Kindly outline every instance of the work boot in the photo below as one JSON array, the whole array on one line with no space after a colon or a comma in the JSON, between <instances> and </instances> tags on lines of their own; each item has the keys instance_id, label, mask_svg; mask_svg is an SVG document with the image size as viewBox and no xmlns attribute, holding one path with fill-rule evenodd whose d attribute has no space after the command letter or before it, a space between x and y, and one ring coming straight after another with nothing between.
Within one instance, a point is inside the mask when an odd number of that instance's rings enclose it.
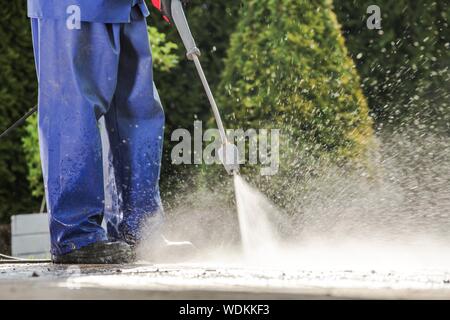
<instances>
[{"instance_id":1,"label":"work boot","mask_svg":"<svg viewBox=\"0 0 450 320\"><path fill-rule=\"evenodd\" d=\"M134 251L131 246L123 242L118 241L116 242L110 242L105 241L101 242L98 242L76 250L64 255L57 256L53 254L52 259L53 263L58 264L124 264L134 262L135 258Z\"/></svg>"}]
</instances>

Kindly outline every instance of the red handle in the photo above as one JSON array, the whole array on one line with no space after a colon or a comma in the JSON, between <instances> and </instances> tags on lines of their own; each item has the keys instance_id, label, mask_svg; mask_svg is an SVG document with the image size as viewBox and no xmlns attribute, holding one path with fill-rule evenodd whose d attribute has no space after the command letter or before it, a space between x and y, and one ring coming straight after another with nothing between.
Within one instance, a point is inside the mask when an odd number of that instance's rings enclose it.
<instances>
[{"instance_id":1,"label":"red handle","mask_svg":"<svg viewBox=\"0 0 450 320\"><path fill-rule=\"evenodd\" d=\"M161 11L161 0L152 0L152 2L153 6L157 8L157 9Z\"/></svg>"}]
</instances>

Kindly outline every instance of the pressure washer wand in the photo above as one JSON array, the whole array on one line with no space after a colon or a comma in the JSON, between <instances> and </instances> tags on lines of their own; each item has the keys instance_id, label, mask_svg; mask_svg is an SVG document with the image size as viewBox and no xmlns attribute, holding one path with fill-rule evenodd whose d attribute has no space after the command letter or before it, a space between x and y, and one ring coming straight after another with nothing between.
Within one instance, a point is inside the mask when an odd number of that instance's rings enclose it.
<instances>
[{"instance_id":1,"label":"pressure washer wand","mask_svg":"<svg viewBox=\"0 0 450 320\"><path fill-rule=\"evenodd\" d=\"M178 0L172 0L171 9L171 18L179 33L185 47L186 47L188 59L194 61L197 70L211 106L221 137L222 145L218 151L218 155L227 172L230 174L237 174L239 171L239 156L237 147L228 141L219 110L209 85L199 59L201 53L196 44L191 32L184 12L182 3Z\"/></svg>"},{"instance_id":2,"label":"pressure washer wand","mask_svg":"<svg viewBox=\"0 0 450 320\"><path fill-rule=\"evenodd\" d=\"M227 143L227 139L225 131L221 117L215 100L204 73L199 58L195 53L192 57L201 80L206 92L209 101L216 121L221 137L223 143Z\"/></svg>"}]
</instances>

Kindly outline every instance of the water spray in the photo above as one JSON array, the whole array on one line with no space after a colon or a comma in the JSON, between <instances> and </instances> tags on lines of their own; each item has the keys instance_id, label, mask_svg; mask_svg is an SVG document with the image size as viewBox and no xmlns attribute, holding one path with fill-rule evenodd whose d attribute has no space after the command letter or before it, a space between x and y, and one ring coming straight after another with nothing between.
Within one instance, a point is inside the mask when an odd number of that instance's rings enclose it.
<instances>
[{"instance_id":1,"label":"water spray","mask_svg":"<svg viewBox=\"0 0 450 320\"><path fill-rule=\"evenodd\" d=\"M184 13L183 6L180 0L173 0L171 6L171 20L177 28L187 52L187 58L194 62L212 109L216 123L220 133L221 141L221 146L218 152L218 156L229 175L237 175L239 172L239 157L238 148L233 144L228 141L226 133L220 114L219 110L207 80L200 62L201 53L195 42L189 27L186 17Z\"/></svg>"}]
</instances>

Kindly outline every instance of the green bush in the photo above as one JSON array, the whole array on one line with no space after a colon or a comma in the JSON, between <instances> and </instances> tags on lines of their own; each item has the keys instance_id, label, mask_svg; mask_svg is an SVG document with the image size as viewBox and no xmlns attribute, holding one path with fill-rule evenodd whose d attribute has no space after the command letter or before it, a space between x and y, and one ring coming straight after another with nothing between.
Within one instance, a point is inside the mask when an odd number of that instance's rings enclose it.
<instances>
[{"instance_id":1,"label":"green bush","mask_svg":"<svg viewBox=\"0 0 450 320\"><path fill-rule=\"evenodd\" d=\"M166 40L166 34L159 32L157 28L149 25L148 29L149 39L151 43L154 69L161 72L166 72L177 66L179 62L179 56L174 52L178 49L178 45L172 42Z\"/></svg>"},{"instance_id":2,"label":"green bush","mask_svg":"<svg viewBox=\"0 0 450 320\"><path fill-rule=\"evenodd\" d=\"M446 1L425 0L421 1L400 0L396 1L382 0L375 2L362 0L335 0L334 5L346 37L349 50L357 62L357 67L362 78L362 83L372 111L377 122L392 126L397 129L404 124L406 127L415 123L425 125L428 130L436 129L450 132L450 34L449 30L450 3ZM369 14L365 13L370 4L376 4L380 7L382 16L381 30L369 30L365 24Z\"/></svg>"},{"instance_id":3,"label":"green bush","mask_svg":"<svg viewBox=\"0 0 450 320\"><path fill-rule=\"evenodd\" d=\"M302 0L289 0L269 1L249 0L245 5L235 32L231 38L231 44L221 85L227 91L220 99L228 115L226 123L231 127L246 128L280 128L282 133L281 166L280 177L289 178L294 176L294 168L305 168L307 161L322 158L333 160L363 159L367 146L372 140L372 121L368 114L368 109L353 62L349 56L335 16L331 8L331 1L321 0L310 1ZM253 172L254 167L246 167L247 172Z\"/></svg>"},{"instance_id":4,"label":"green bush","mask_svg":"<svg viewBox=\"0 0 450 320\"><path fill-rule=\"evenodd\" d=\"M35 114L27 120L26 128L26 134L22 138L22 143L28 169L28 176L27 176L30 187L32 191L32 196L36 198L42 197L44 194L44 190L41 167L40 159L38 134L37 125L37 115Z\"/></svg>"},{"instance_id":5,"label":"green bush","mask_svg":"<svg viewBox=\"0 0 450 320\"><path fill-rule=\"evenodd\" d=\"M1 38L0 45L0 130L3 131L27 111L32 108L36 100L35 72L31 40L30 23L26 16L26 1L2 1L3 4L0 9L0 15L2 19L0 23L0 34ZM20 127L4 138L0 142L0 222L8 222L11 214L30 212L39 208L39 201L33 201L30 196L31 192L27 180L27 168L23 151L21 145L21 137L25 132L24 128Z\"/></svg>"}]
</instances>

